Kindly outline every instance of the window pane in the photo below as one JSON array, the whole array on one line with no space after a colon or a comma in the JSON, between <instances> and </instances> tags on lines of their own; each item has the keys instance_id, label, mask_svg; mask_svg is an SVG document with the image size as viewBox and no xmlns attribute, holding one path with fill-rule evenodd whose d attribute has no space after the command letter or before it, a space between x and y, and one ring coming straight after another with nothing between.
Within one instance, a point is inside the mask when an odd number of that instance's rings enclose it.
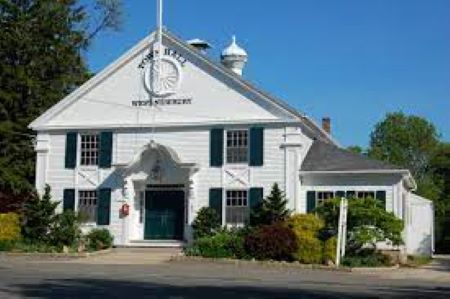
<instances>
[{"instance_id":1,"label":"window pane","mask_svg":"<svg viewBox=\"0 0 450 299\"><path fill-rule=\"evenodd\" d=\"M83 216L83 220L86 222L96 222L97 216L97 192L95 191L79 191L79 211Z\"/></svg>"},{"instance_id":2,"label":"window pane","mask_svg":"<svg viewBox=\"0 0 450 299\"><path fill-rule=\"evenodd\" d=\"M234 130L232 131L227 131L227 153L226 155L227 159L227 163L248 163L248 135L246 130Z\"/></svg>"},{"instance_id":3,"label":"window pane","mask_svg":"<svg viewBox=\"0 0 450 299\"><path fill-rule=\"evenodd\" d=\"M99 145L98 144L99 140L98 135L86 134L82 135L81 136L81 153L80 164L83 165L98 165L98 149Z\"/></svg>"}]
</instances>

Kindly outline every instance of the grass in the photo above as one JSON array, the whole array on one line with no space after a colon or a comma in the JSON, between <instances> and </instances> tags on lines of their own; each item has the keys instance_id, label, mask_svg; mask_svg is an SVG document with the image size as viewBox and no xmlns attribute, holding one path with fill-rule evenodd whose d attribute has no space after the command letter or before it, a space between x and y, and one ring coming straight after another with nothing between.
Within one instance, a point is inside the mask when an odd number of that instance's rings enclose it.
<instances>
[{"instance_id":1,"label":"grass","mask_svg":"<svg viewBox=\"0 0 450 299\"><path fill-rule=\"evenodd\" d=\"M408 255L407 260L407 266L412 267L418 267L423 266L429 264L432 260L432 258L427 256L417 255Z\"/></svg>"}]
</instances>

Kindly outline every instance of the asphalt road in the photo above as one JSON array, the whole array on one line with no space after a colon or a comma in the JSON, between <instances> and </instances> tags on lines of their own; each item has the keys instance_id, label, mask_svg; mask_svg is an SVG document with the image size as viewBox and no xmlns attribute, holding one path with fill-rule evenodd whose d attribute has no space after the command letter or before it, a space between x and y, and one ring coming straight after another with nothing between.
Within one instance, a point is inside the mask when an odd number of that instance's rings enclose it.
<instances>
[{"instance_id":1,"label":"asphalt road","mask_svg":"<svg viewBox=\"0 0 450 299\"><path fill-rule=\"evenodd\" d=\"M397 297L418 298L450 298L450 283L446 280L424 278L413 276L403 279L389 277L383 273L373 274L350 273L318 270L284 269L255 265L245 267L207 263L189 262L174 262L140 265L113 265L55 261L35 261L20 259L0 259L0 298L124 298L128 299L133 298L203 298L214 299L225 298L229 299L250 298L381 298Z\"/></svg>"}]
</instances>

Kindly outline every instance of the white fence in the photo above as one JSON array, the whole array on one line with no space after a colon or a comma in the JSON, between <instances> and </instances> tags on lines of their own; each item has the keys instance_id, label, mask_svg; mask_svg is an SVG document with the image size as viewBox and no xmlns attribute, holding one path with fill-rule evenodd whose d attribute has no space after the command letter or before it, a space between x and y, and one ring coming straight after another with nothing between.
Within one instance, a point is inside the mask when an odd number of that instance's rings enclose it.
<instances>
[{"instance_id":1,"label":"white fence","mask_svg":"<svg viewBox=\"0 0 450 299\"><path fill-rule=\"evenodd\" d=\"M405 242L407 254L432 256L434 250L434 206L431 201L417 195L411 193L406 204L405 223Z\"/></svg>"}]
</instances>

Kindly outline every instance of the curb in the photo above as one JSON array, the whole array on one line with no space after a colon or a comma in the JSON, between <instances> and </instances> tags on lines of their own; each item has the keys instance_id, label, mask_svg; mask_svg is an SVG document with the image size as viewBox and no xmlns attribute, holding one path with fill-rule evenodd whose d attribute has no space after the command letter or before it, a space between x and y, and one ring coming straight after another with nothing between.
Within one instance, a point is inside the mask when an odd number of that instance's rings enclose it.
<instances>
[{"instance_id":1,"label":"curb","mask_svg":"<svg viewBox=\"0 0 450 299\"><path fill-rule=\"evenodd\" d=\"M290 262L268 261L247 260L243 260L224 258L206 258L195 256L184 256L181 255L177 256L172 256L168 262L196 262L213 263L225 265L246 266L252 266L256 265L264 267L275 268L297 269L316 270L334 271L338 272L357 273L373 273L389 271L400 269L399 265L391 267L360 267L356 268L344 267L327 266L318 264L302 264L299 262Z\"/></svg>"},{"instance_id":2,"label":"curb","mask_svg":"<svg viewBox=\"0 0 450 299\"><path fill-rule=\"evenodd\" d=\"M290 262L268 261L247 260L243 260L224 258L207 258L192 256L172 256L168 262L197 262L212 263L229 265L244 266L252 266L256 265L266 267L275 268L298 269L321 270L332 271L347 272L351 272L351 268L343 267L338 268L333 266L328 266L316 264L302 264L298 262Z\"/></svg>"},{"instance_id":3,"label":"curb","mask_svg":"<svg viewBox=\"0 0 450 299\"><path fill-rule=\"evenodd\" d=\"M85 258L97 256L111 253L112 252L112 248L107 249L93 252L70 253L50 253L28 252L4 252L0 253L0 256L7 257L25 257L48 258L68 258L70 259Z\"/></svg>"}]
</instances>

